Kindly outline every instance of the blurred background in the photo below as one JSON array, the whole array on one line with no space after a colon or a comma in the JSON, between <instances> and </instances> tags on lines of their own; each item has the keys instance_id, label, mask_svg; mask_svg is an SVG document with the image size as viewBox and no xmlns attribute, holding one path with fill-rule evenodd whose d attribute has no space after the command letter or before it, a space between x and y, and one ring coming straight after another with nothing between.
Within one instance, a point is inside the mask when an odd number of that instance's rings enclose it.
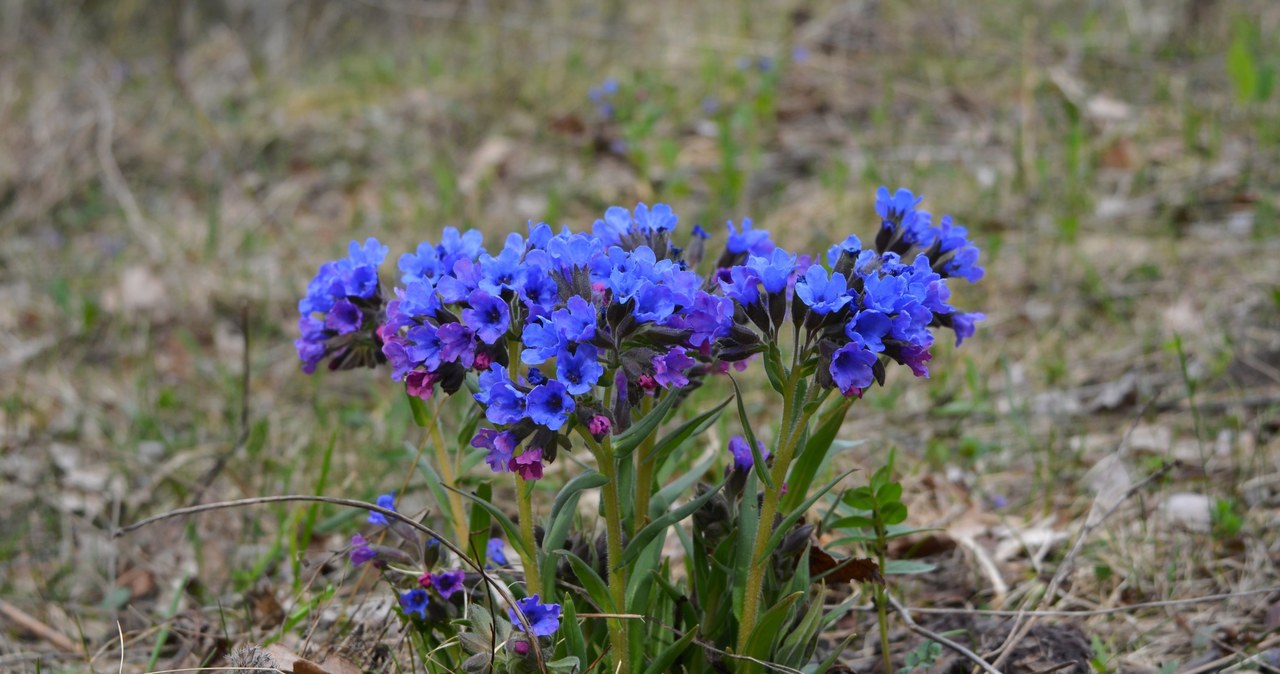
<instances>
[{"instance_id":1,"label":"blurred background","mask_svg":"<svg viewBox=\"0 0 1280 674\"><path fill-rule=\"evenodd\" d=\"M293 353L297 299L321 262L344 255L348 240L377 236L397 256L450 226L480 228L490 245L532 220L584 229L610 205L664 202L723 242L725 221L751 218L789 249L816 252L851 233L873 235L875 187L911 188L934 214L951 213L982 245L987 278L957 291L958 305L989 316L962 352L941 344L926 382L895 378L856 407L841 433L850 465L877 466L896 447L915 525L939 527L936 570L901 586L914 603L1014 605L1042 589L1092 508L1125 508L1090 536L1056 606L1083 610L1280 586L1280 93L1280 4L1271 1L1171 0L977 2L777 0L655 2L334 0L165 2L0 0L0 510L0 668L114 663L119 619L133 668L211 663L216 644L340 623L366 607L356 585L320 582L355 525L350 513L279 506L165 525L112 541L112 527L197 501L303 492L370 498L399 482L419 440L401 394L379 373L302 376ZM1254 594L1187 609L1081 618L1043 639L1086 654L1097 671L1173 671L1254 647L1280 623L1275 594ZM377 637L326 645L371 668ZM1130 487L1177 460L1136 493ZM772 420L762 397L750 412Z\"/></svg>"}]
</instances>

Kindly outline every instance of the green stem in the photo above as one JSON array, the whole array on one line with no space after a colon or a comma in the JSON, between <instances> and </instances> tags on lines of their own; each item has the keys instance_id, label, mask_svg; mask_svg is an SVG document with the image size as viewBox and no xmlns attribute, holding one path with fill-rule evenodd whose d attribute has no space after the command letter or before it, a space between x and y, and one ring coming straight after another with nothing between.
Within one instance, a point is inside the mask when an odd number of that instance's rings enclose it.
<instances>
[{"instance_id":1,"label":"green stem","mask_svg":"<svg viewBox=\"0 0 1280 674\"><path fill-rule=\"evenodd\" d=\"M738 641L738 653L744 653L757 621L763 590L763 582L768 563L766 548L772 533L772 523L776 514L783 484L804 424L812 414L794 415L795 404L804 402L794 400L800 371L797 366L789 373L784 395L783 423L773 457L774 461L771 473L773 488L766 486L751 557L744 595L743 611L739 626Z\"/></svg>"},{"instance_id":2,"label":"green stem","mask_svg":"<svg viewBox=\"0 0 1280 674\"><path fill-rule=\"evenodd\" d=\"M439 422L440 407L438 404L428 429L436 460L444 483L450 487L457 488L456 475L453 465L449 459L448 453L442 435ZM465 547L469 538L469 528L461 495L455 491L449 490L447 496L451 513L451 517L459 547Z\"/></svg>"},{"instance_id":3,"label":"green stem","mask_svg":"<svg viewBox=\"0 0 1280 674\"><path fill-rule=\"evenodd\" d=\"M619 565L622 555L622 518L618 484L618 476L612 449L611 436L606 436L602 445L598 443L587 433L582 434L595 457L601 474L605 476L606 481L602 488L602 497L606 526L607 552L607 578L610 593L616 612L626 614L626 570ZM628 625L626 620L618 618L607 618L615 665L612 671L616 674L630 674Z\"/></svg>"},{"instance_id":4,"label":"green stem","mask_svg":"<svg viewBox=\"0 0 1280 674\"><path fill-rule=\"evenodd\" d=\"M517 473L512 474L517 497L520 533L524 548L527 552L521 559L524 570L526 592L535 593L541 586L539 579L539 567L532 509L532 501L533 481L525 481Z\"/></svg>"},{"instance_id":5,"label":"green stem","mask_svg":"<svg viewBox=\"0 0 1280 674\"><path fill-rule=\"evenodd\" d=\"M878 583L875 587L875 599L881 648L885 674L893 674L888 631L888 614L887 587ZM875 514L876 532L876 551L879 567L883 571L886 567L886 535L879 511L878 502Z\"/></svg>"},{"instance_id":6,"label":"green stem","mask_svg":"<svg viewBox=\"0 0 1280 674\"><path fill-rule=\"evenodd\" d=\"M635 489L635 509L633 515L633 534L641 529L648 522L648 512L653 486L653 474L656 467L652 456L650 457L656 438L656 432L644 439L639 447L635 450L637 466ZM645 416L652 412L653 405L653 397L646 396L642 402L642 411Z\"/></svg>"}]
</instances>

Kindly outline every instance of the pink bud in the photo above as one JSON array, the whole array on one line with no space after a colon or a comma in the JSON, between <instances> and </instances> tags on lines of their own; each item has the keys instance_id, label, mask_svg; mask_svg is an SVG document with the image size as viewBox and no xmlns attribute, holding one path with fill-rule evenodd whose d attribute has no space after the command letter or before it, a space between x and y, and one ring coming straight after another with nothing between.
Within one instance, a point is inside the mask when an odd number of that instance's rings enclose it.
<instances>
[{"instance_id":1,"label":"pink bud","mask_svg":"<svg viewBox=\"0 0 1280 674\"><path fill-rule=\"evenodd\" d=\"M432 577L430 572L424 572L418 579L418 584L423 588L428 588L432 586Z\"/></svg>"},{"instance_id":2,"label":"pink bud","mask_svg":"<svg viewBox=\"0 0 1280 674\"><path fill-rule=\"evenodd\" d=\"M474 366L477 371L487 371L494 360L491 355L484 351L479 351L475 354L474 361Z\"/></svg>"},{"instance_id":3,"label":"pink bud","mask_svg":"<svg viewBox=\"0 0 1280 674\"><path fill-rule=\"evenodd\" d=\"M588 423L588 429L591 434L595 436L603 436L611 432L612 425L609 419L602 415L596 415Z\"/></svg>"}]
</instances>

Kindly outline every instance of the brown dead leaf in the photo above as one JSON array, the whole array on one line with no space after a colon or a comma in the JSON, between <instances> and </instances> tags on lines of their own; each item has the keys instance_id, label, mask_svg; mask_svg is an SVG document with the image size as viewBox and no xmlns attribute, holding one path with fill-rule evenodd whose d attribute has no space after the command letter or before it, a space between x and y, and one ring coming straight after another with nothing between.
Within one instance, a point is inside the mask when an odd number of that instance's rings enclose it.
<instances>
[{"instance_id":1,"label":"brown dead leaf","mask_svg":"<svg viewBox=\"0 0 1280 674\"><path fill-rule=\"evenodd\" d=\"M300 658L293 663L293 674L334 674L322 667L305 659Z\"/></svg>"},{"instance_id":2,"label":"brown dead leaf","mask_svg":"<svg viewBox=\"0 0 1280 674\"><path fill-rule=\"evenodd\" d=\"M347 658L337 654L333 654L325 658L322 664L329 674L363 674L363 670L353 662Z\"/></svg>"},{"instance_id":3,"label":"brown dead leaf","mask_svg":"<svg viewBox=\"0 0 1280 674\"><path fill-rule=\"evenodd\" d=\"M826 574L823 579L838 583L855 581L862 582L871 582L883 584L884 580L875 561L867 558L851 558L843 560L838 560L814 544L810 547L809 570L811 576Z\"/></svg>"},{"instance_id":4,"label":"brown dead leaf","mask_svg":"<svg viewBox=\"0 0 1280 674\"><path fill-rule=\"evenodd\" d=\"M285 612L271 588L265 586L253 589L246 593L245 598L250 607L253 623L258 628L269 630L281 624L285 618Z\"/></svg>"}]
</instances>

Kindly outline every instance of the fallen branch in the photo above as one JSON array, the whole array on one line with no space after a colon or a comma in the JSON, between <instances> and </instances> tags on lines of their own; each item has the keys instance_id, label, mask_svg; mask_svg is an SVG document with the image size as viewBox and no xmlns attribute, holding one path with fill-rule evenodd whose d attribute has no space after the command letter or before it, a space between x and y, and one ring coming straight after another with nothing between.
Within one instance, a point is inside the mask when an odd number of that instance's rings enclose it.
<instances>
[{"instance_id":1,"label":"fallen branch","mask_svg":"<svg viewBox=\"0 0 1280 674\"><path fill-rule=\"evenodd\" d=\"M885 596L909 630L926 638L934 641L956 652L969 660L989 674L1001 674L1000 670L970 649L950 639L917 624L912 617L908 609L904 606L890 593L886 591Z\"/></svg>"}]
</instances>

